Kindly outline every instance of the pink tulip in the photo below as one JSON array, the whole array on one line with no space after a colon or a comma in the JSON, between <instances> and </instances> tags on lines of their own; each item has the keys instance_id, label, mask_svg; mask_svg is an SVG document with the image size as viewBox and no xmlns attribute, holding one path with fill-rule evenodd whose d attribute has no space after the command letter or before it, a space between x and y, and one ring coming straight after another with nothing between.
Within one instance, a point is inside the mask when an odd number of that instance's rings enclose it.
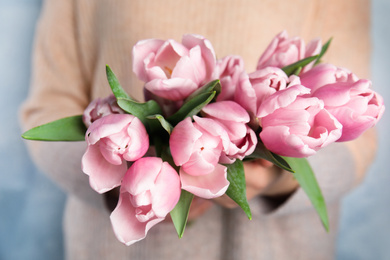
<instances>
[{"instance_id":1,"label":"pink tulip","mask_svg":"<svg viewBox=\"0 0 390 260\"><path fill-rule=\"evenodd\" d=\"M253 87L250 81L248 74L244 71L240 73L235 92L234 97L234 101L244 108L250 115L252 117L254 117L257 113L257 99L256 92Z\"/></svg>"},{"instance_id":2,"label":"pink tulip","mask_svg":"<svg viewBox=\"0 0 390 260\"><path fill-rule=\"evenodd\" d=\"M182 100L189 96L194 90L212 80L212 76L216 62L214 50L210 42L201 36L188 34L183 36L181 44L173 40L164 41L155 39L146 40L138 42L133 48L133 70L139 79L145 82L145 89L160 97L174 101Z\"/></svg>"},{"instance_id":3,"label":"pink tulip","mask_svg":"<svg viewBox=\"0 0 390 260\"><path fill-rule=\"evenodd\" d=\"M223 163L232 163L236 159L242 160L245 156L250 155L255 149L257 142L257 138L255 133L247 124L250 120L249 114L238 104L233 101L222 101L209 104L202 109L202 114L209 118L210 118L221 124L227 132L230 140L229 151L222 153L227 157Z\"/></svg>"},{"instance_id":4,"label":"pink tulip","mask_svg":"<svg viewBox=\"0 0 390 260\"><path fill-rule=\"evenodd\" d=\"M187 118L180 122L173 130L170 137L170 147L172 156L174 161L177 166L181 166L180 173L183 188L200 197L209 198L222 195L226 190L229 184L226 178L226 167L222 166L218 164L222 153L228 151L230 141L227 133L221 125L213 120L208 118L202 118L194 116L195 123L191 121L191 118ZM212 182L207 180L213 180Z\"/></svg>"},{"instance_id":5,"label":"pink tulip","mask_svg":"<svg viewBox=\"0 0 390 260\"><path fill-rule=\"evenodd\" d=\"M258 108L265 99L276 92L282 90L286 88L289 82L287 75L281 69L274 67L268 67L261 69L249 74L249 79L254 90L256 94L256 107Z\"/></svg>"},{"instance_id":6,"label":"pink tulip","mask_svg":"<svg viewBox=\"0 0 390 260\"><path fill-rule=\"evenodd\" d=\"M357 81L354 83L339 83L329 84L317 89L312 95L324 101L325 107L343 126L341 138L337 141L347 141L355 139L360 136L363 132L372 127L380 120L385 110L383 98L377 93L370 89L371 85L371 81L362 79Z\"/></svg>"},{"instance_id":7,"label":"pink tulip","mask_svg":"<svg viewBox=\"0 0 390 260\"><path fill-rule=\"evenodd\" d=\"M244 63L243 59L239 56L230 55L223 58L217 61L217 64L214 73L214 77L220 80L221 87L221 91L217 98L217 101L228 100L234 100L235 90L236 92L236 87L240 78L240 74L244 71Z\"/></svg>"},{"instance_id":8,"label":"pink tulip","mask_svg":"<svg viewBox=\"0 0 390 260\"><path fill-rule=\"evenodd\" d=\"M131 166L124 177L121 187L118 205L112 213L110 217L114 231L119 241L127 245L130 245L144 238L152 227L165 219L166 215L173 209L179 200L181 191L179 175L167 162L163 162L160 158L152 157L146 157L138 160Z\"/></svg>"},{"instance_id":9,"label":"pink tulip","mask_svg":"<svg viewBox=\"0 0 390 260\"><path fill-rule=\"evenodd\" d=\"M300 37L295 37L289 38L286 31L282 31L273 39L265 51L261 56L259 60L257 65L257 69L259 69L270 66L282 68L283 67L289 65L307 57L313 56L319 54L321 50L321 40L317 39L313 40L306 46L304 41ZM303 71L309 69L313 66L313 62L305 67Z\"/></svg>"},{"instance_id":10,"label":"pink tulip","mask_svg":"<svg viewBox=\"0 0 390 260\"><path fill-rule=\"evenodd\" d=\"M188 173L196 176L201 175L205 175L213 171L218 162L221 155L222 151L227 151L229 146L229 138L227 133L223 127L212 119L194 116L195 122L192 122L190 117L185 119L175 126L171 134L169 142L172 156L174 161L177 166L182 166L183 170Z\"/></svg>"},{"instance_id":11,"label":"pink tulip","mask_svg":"<svg viewBox=\"0 0 390 260\"><path fill-rule=\"evenodd\" d=\"M265 100L260 106L258 116L262 129L260 137L264 144L269 150L282 156L297 157L306 157L315 154L317 150L335 141L340 138L342 125L325 109L322 101L317 98L305 96L310 93L310 89L306 88L298 84L290 86L286 89L276 92ZM292 80L293 84L297 83L297 80Z\"/></svg>"},{"instance_id":12,"label":"pink tulip","mask_svg":"<svg viewBox=\"0 0 390 260\"><path fill-rule=\"evenodd\" d=\"M118 186L119 186L127 169L127 165L126 161L134 161L140 158L145 154L149 147L149 142L148 135L142 122L134 116L129 114L111 114L97 120L91 124L86 133L86 139L88 146L86 151L82 158L82 169L89 177L91 187L101 194Z\"/></svg>"},{"instance_id":13,"label":"pink tulip","mask_svg":"<svg viewBox=\"0 0 390 260\"><path fill-rule=\"evenodd\" d=\"M265 99L275 92L286 88L289 80L287 76L281 69L274 67L265 67L267 68L260 69L247 75L245 72L241 73L240 78L238 82L237 87L234 98L234 102L235 101L248 111L251 117L255 117L258 112L258 108ZM253 118L250 120L253 121Z\"/></svg>"},{"instance_id":14,"label":"pink tulip","mask_svg":"<svg viewBox=\"0 0 390 260\"><path fill-rule=\"evenodd\" d=\"M363 132L372 127L380 120L385 109L383 99L380 95L371 89L371 82L368 80L360 79L347 69L337 67L330 64L321 64L301 75L301 81L304 86L311 89L311 96L316 97L323 100L326 109L343 125L342 136L338 141L347 141L352 140L360 136Z\"/></svg>"},{"instance_id":15,"label":"pink tulip","mask_svg":"<svg viewBox=\"0 0 390 260\"><path fill-rule=\"evenodd\" d=\"M85 110L83 114L83 121L87 128L95 121L100 118L111 114L123 114L124 112L117 104L115 96L113 94L108 97L103 99L99 98L92 101Z\"/></svg>"},{"instance_id":16,"label":"pink tulip","mask_svg":"<svg viewBox=\"0 0 390 260\"><path fill-rule=\"evenodd\" d=\"M326 85L330 84L343 82L348 83L353 83L357 81L358 77L354 74L348 70L343 68L339 68L331 64L322 63L316 66L310 70L300 75L301 84L306 87L311 89L311 93L313 93L319 88Z\"/></svg>"}]
</instances>

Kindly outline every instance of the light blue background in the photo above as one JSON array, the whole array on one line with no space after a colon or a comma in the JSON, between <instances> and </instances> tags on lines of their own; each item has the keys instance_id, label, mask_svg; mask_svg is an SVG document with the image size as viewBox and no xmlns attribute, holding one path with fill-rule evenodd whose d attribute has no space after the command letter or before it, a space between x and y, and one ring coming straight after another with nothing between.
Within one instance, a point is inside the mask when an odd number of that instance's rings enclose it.
<instances>
[{"instance_id":1,"label":"light blue background","mask_svg":"<svg viewBox=\"0 0 390 260\"><path fill-rule=\"evenodd\" d=\"M61 231L62 215L65 198L63 193L34 167L29 158L21 138L17 118L18 108L27 95L30 73L30 59L35 23L40 11L41 0L0 0L0 112L0 123L0 194L0 259L8 260L21 259L63 259L63 253ZM390 259L390 187L390 174L386 167L386 162L390 155L390 114L388 110L377 128L379 135L379 148L377 158L370 170L364 183L344 199L340 231L338 242L337 259L345 260L374 259ZM390 18L390 0L372 0L372 36L373 40L372 77L375 89L382 94L389 108L390 92L388 76L390 69Z\"/></svg>"},{"instance_id":2,"label":"light blue background","mask_svg":"<svg viewBox=\"0 0 390 260\"><path fill-rule=\"evenodd\" d=\"M20 135L20 130L18 122L18 110L21 103L26 97L29 84L30 72L30 59L35 23L39 14L41 2L40 0L17 0L7 1L0 0L0 112L0 138L0 251L0 259L9 260L29 259L33 260L56 259L62 259L63 252L61 232L62 215L65 198L64 194L50 181L36 169L30 160Z\"/></svg>"},{"instance_id":3,"label":"light blue background","mask_svg":"<svg viewBox=\"0 0 390 260\"><path fill-rule=\"evenodd\" d=\"M363 184L355 190L344 200L340 233L338 240L338 259L347 260L379 260L390 259L390 172L388 167L390 155L390 90L389 82L390 70L390 0L373 0L371 12L372 20L372 38L373 48L371 66L373 86L384 98L387 109L381 121L377 126L379 137L379 146L376 160L369 171Z\"/></svg>"}]
</instances>

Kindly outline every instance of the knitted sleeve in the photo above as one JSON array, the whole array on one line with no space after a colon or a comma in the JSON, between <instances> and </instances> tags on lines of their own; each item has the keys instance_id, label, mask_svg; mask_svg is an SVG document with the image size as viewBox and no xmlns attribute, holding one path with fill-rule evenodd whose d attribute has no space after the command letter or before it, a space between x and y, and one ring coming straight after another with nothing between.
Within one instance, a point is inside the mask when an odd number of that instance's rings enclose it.
<instances>
[{"instance_id":1,"label":"knitted sleeve","mask_svg":"<svg viewBox=\"0 0 390 260\"><path fill-rule=\"evenodd\" d=\"M73 1L50 0L45 2L36 31L32 69L32 79L30 91L28 98L23 105L20 112L21 126L25 130L63 117L82 114L89 101L89 88L81 70L77 43L75 35L75 21ZM81 172L81 158L86 147L84 142L43 142L27 141L27 145L34 161L41 170L49 175L57 184L68 192L89 201L98 201L100 196L89 187L87 176Z\"/></svg>"}]
</instances>

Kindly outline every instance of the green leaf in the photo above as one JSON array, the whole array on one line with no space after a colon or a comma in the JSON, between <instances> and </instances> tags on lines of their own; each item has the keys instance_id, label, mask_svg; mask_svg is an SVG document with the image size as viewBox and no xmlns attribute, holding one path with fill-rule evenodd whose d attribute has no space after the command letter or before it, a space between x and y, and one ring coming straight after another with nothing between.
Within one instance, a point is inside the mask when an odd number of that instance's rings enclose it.
<instances>
[{"instance_id":1,"label":"green leaf","mask_svg":"<svg viewBox=\"0 0 390 260\"><path fill-rule=\"evenodd\" d=\"M227 195L241 207L246 214L249 219L252 219L251 211L247 200L246 191L245 173L242 161L237 159L233 164L229 164L225 165L227 168L227 178L230 184L226 192Z\"/></svg>"},{"instance_id":2,"label":"green leaf","mask_svg":"<svg viewBox=\"0 0 390 260\"><path fill-rule=\"evenodd\" d=\"M118 105L125 111L139 118L145 126L147 116L158 114L162 113L161 109L157 103L153 100L148 101L144 103L136 101L130 97L122 87L119 82L117 78L108 65L106 65L106 72L108 81L113 93L117 100Z\"/></svg>"},{"instance_id":3,"label":"green leaf","mask_svg":"<svg viewBox=\"0 0 390 260\"><path fill-rule=\"evenodd\" d=\"M293 74L295 72L301 67L301 68L307 65L318 58L318 55L316 55L314 56L308 57L299 61L296 62L290 65L283 67L282 70L289 76Z\"/></svg>"},{"instance_id":4,"label":"green leaf","mask_svg":"<svg viewBox=\"0 0 390 260\"><path fill-rule=\"evenodd\" d=\"M208 83L195 91L186 99L184 103L181 107L176 113L166 119L174 125L175 125L187 117L190 117L199 113L204 106L211 102L216 95L220 92L221 86L219 80L215 80Z\"/></svg>"},{"instance_id":5,"label":"green leaf","mask_svg":"<svg viewBox=\"0 0 390 260\"><path fill-rule=\"evenodd\" d=\"M143 123L145 126L147 123L147 117L153 115L162 113L160 106L153 100L150 100L144 103L141 103L136 101L132 99L124 98L117 98L117 102L120 107L125 111L135 116L140 119Z\"/></svg>"},{"instance_id":6,"label":"green leaf","mask_svg":"<svg viewBox=\"0 0 390 260\"><path fill-rule=\"evenodd\" d=\"M126 99L131 99L124 89L123 89L114 73L113 73L111 69L107 64L106 66L106 73L108 81L113 93L117 99L121 98Z\"/></svg>"},{"instance_id":7,"label":"green leaf","mask_svg":"<svg viewBox=\"0 0 390 260\"><path fill-rule=\"evenodd\" d=\"M218 92L215 94L217 95L220 93L221 89L221 85L219 80L215 80L206 84L192 93L186 100L186 101L190 100L195 97L201 94L206 93L210 93L214 91Z\"/></svg>"},{"instance_id":8,"label":"green leaf","mask_svg":"<svg viewBox=\"0 0 390 260\"><path fill-rule=\"evenodd\" d=\"M175 207L170 213L171 217L179 238L182 238L187 222L190 208L192 200L194 196L194 195L182 189L181 194L179 201Z\"/></svg>"},{"instance_id":9,"label":"green leaf","mask_svg":"<svg viewBox=\"0 0 390 260\"><path fill-rule=\"evenodd\" d=\"M168 134L172 134L171 133L173 129L173 126L161 115L159 114L155 114L157 115L152 115L147 117L147 119L157 119L160 123L162 127L166 130Z\"/></svg>"},{"instance_id":10,"label":"green leaf","mask_svg":"<svg viewBox=\"0 0 390 260\"><path fill-rule=\"evenodd\" d=\"M64 118L42 125L36 127L29 130L22 134L22 138L30 140L49 141L84 141L85 139L86 128L82 120L82 115L78 115L76 116L68 117Z\"/></svg>"},{"instance_id":11,"label":"green leaf","mask_svg":"<svg viewBox=\"0 0 390 260\"><path fill-rule=\"evenodd\" d=\"M293 73L292 75L294 75L298 76L302 70L302 67L298 67Z\"/></svg>"},{"instance_id":12,"label":"green leaf","mask_svg":"<svg viewBox=\"0 0 390 260\"><path fill-rule=\"evenodd\" d=\"M318 56L314 65L316 65L320 63L321 62L320 58L321 59L324 54L325 54L329 47L332 40L332 38L330 38L322 47L320 54Z\"/></svg>"},{"instance_id":13,"label":"green leaf","mask_svg":"<svg viewBox=\"0 0 390 260\"><path fill-rule=\"evenodd\" d=\"M245 158L245 160L259 159L259 158L267 160L271 162L275 165L285 170L292 172L294 172L293 170L286 161L282 157L278 155L273 153L266 148L262 142L258 142L258 143L254 152L250 155Z\"/></svg>"},{"instance_id":14,"label":"green leaf","mask_svg":"<svg viewBox=\"0 0 390 260\"><path fill-rule=\"evenodd\" d=\"M306 158L301 158L283 157L291 167L295 171L294 176L298 182L309 198L311 202L318 214L326 230L329 231L329 223L327 211L325 201L322 194L321 190L318 184L315 176L309 163Z\"/></svg>"},{"instance_id":15,"label":"green leaf","mask_svg":"<svg viewBox=\"0 0 390 260\"><path fill-rule=\"evenodd\" d=\"M170 122L174 125L175 125L187 117L190 117L199 113L203 107L207 105L213 99L216 94L216 90L212 92L208 92L200 94L196 96L184 103L182 107L174 114L166 119Z\"/></svg>"},{"instance_id":16,"label":"green leaf","mask_svg":"<svg viewBox=\"0 0 390 260\"><path fill-rule=\"evenodd\" d=\"M197 96L185 103L183 105L176 113L169 117L168 116L168 121L172 123L174 125L176 125L185 118L198 114L203 107L210 103L213 99L216 93L216 91L214 91L210 93L204 93Z\"/></svg>"}]
</instances>

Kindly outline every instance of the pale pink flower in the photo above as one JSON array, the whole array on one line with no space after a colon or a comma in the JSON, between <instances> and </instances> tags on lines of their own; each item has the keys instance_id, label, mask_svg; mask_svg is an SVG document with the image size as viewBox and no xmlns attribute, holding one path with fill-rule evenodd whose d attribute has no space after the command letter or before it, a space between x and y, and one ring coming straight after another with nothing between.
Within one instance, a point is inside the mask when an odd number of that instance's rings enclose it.
<instances>
[{"instance_id":1,"label":"pale pink flower","mask_svg":"<svg viewBox=\"0 0 390 260\"><path fill-rule=\"evenodd\" d=\"M110 217L113 228L118 240L127 245L130 245L144 238L152 227L165 219L166 215L173 209L179 200L181 191L179 175L169 164L156 157L145 157L134 162L125 175L121 187L118 205L112 213Z\"/></svg>"},{"instance_id":2,"label":"pale pink flower","mask_svg":"<svg viewBox=\"0 0 390 260\"><path fill-rule=\"evenodd\" d=\"M297 84L297 80L291 80L296 84L275 93L266 99L260 106L258 116L261 127L260 137L265 146L271 151L282 156L297 157L307 157L316 153L316 151L340 138L342 125L324 108L323 101L313 97L305 97L310 93L310 89L306 88L301 85Z\"/></svg>"},{"instance_id":3,"label":"pale pink flower","mask_svg":"<svg viewBox=\"0 0 390 260\"><path fill-rule=\"evenodd\" d=\"M383 114L385 109L383 98L377 93L370 88L371 84L371 81L362 79L354 83L337 83L325 85L313 93L313 96L318 98L324 101L325 107L343 126L341 138L337 141L347 141L355 139L368 129L374 126L379 121Z\"/></svg>"},{"instance_id":4,"label":"pale pink flower","mask_svg":"<svg viewBox=\"0 0 390 260\"><path fill-rule=\"evenodd\" d=\"M326 85L336 83L342 83L340 82L349 83L353 83L359 80L357 76L350 71L344 68L340 68L335 66L331 64L324 63L318 65L304 73L300 75L301 84L306 87L311 89L311 93L313 93L319 88Z\"/></svg>"},{"instance_id":5,"label":"pale pink flower","mask_svg":"<svg viewBox=\"0 0 390 260\"><path fill-rule=\"evenodd\" d=\"M194 116L195 122L192 122L190 117L185 119L175 126L171 134L169 142L172 156L174 161L177 166L181 166L187 173L194 175L204 175L213 171L218 162L221 155L222 151L227 151L229 146L229 138L227 133L223 127L212 119Z\"/></svg>"},{"instance_id":6,"label":"pale pink flower","mask_svg":"<svg viewBox=\"0 0 390 260\"><path fill-rule=\"evenodd\" d=\"M255 117L258 112L259 107L264 100L272 94L278 91L286 88L289 81L288 77L281 69L274 67L267 67L248 74L244 73L246 72L241 73L240 78L238 82L237 87L234 98L234 101L239 104L249 112L251 118Z\"/></svg>"},{"instance_id":7,"label":"pale pink flower","mask_svg":"<svg viewBox=\"0 0 390 260\"><path fill-rule=\"evenodd\" d=\"M342 136L338 141L347 141L352 140L360 136L363 132L372 127L380 120L385 110L383 98L377 93L371 89L371 81L359 78L347 69L337 67L330 64L322 64L315 67L311 70L301 75L301 81L304 86L312 89L311 96L316 97L322 100L326 109L343 125Z\"/></svg>"},{"instance_id":8,"label":"pale pink flower","mask_svg":"<svg viewBox=\"0 0 390 260\"><path fill-rule=\"evenodd\" d=\"M321 39L316 39L312 40L306 47L304 40L298 37L293 37L289 38L286 31L282 31L273 39L265 51L261 56L259 60L257 65L257 69L259 69L270 66L282 68L286 66L296 62L307 57L313 56L319 54L321 50ZM313 62L305 67L303 71L310 69L313 65Z\"/></svg>"},{"instance_id":9,"label":"pale pink flower","mask_svg":"<svg viewBox=\"0 0 390 260\"><path fill-rule=\"evenodd\" d=\"M211 43L203 37L198 35L188 34L183 36L181 44L171 39L166 41L155 39L144 40L137 43L133 48L133 70L138 78L146 83L145 88L157 96L174 101L182 100L189 96L196 89L212 80L212 76L216 62L215 54Z\"/></svg>"},{"instance_id":10,"label":"pale pink flower","mask_svg":"<svg viewBox=\"0 0 390 260\"><path fill-rule=\"evenodd\" d=\"M244 71L244 63L243 59L239 56L230 55L223 58L217 61L216 67L214 73L214 77L220 80L221 87L221 91L217 98L217 101L228 100L234 100L235 90L236 92L236 87L240 78L240 74Z\"/></svg>"},{"instance_id":11,"label":"pale pink flower","mask_svg":"<svg viewBox=\"0 0 390 260\"><path fill-rule=\"evenodd\" d=\"M240 105L233 101L221 101L209 104L202 109L202 115L212 119L221 124L225 129L228 134L230 141L230 143L228 151L222 153L224 161L224 163L232 163L236 159L242 160L245 156L250 155L254 150L257 144L257 138L255 133L247 124L250 120L249 114Z\"/></svg>"},{"instance_id":12,"label":"pale pink flower","mask_svg":"<svg viewBox=\"0 0 390 260\"><path fill-rule=\"evenodd\" d=\"M100 193L105 192L119 186L124 175L127 169L127 165L126 161L134 161L140 158L145 154L149 147L149 142L148 135L142 122L135 116L128 114L112 114L101 118L92 123L86 133L86 139L88 146L86 151L82 158L82 169L89 177L91 187Z\"/></svg>"},{"instance_id":13,"label":"pale pink flower","mask_svg":"<svg viewBox=\"0 0 390 260\"><path fill-rule=\"evenodd\" d=\"M87 128L95 121L100 118L111 114L123 114L125 113L117 104L115 96L112 94L106 98L102 99L99 98L92 101L87 107L84 111L83 116L83 121Z\"/></svg>"},{"instance_id":14,"label":"pale pink flower","mask_svg":"<svg viewBox=\"0 0 390 260\"><path fill-rule=\"evenodd\" d=\"M229 138L227 133L223 127L218 123L211 119L194 116L195 122L192 122L190 117L185 119L175 126L170 137L170 147L172 156L174 161L177 166L181 166L180 173L183 188L200 197L207 198L221 196L226 190L229 184L226 178L226 167L222 166L218 164L223 151L228 151L229 147ZM206 181L210 179L214 180L212 182Z\"/></svg>"},{"instance_id":15,"label":"pale pink flower","mask_svg":"<svg viewBox=\"0 0 390 260\"><path fill-rule=\"evenodd\" d=\"M237 82L236 88L234 96L234 101L244 108L250 115L252 117L256 115L257 111L257 99L256 92L253 87L250 81L249 77L247 73L243 71L243 72L240 73L239 78Z\"/></svg>"},{"instance_id":16,"label":"pale pink flower","mask_svg":"<svg viewBox=\"0 0 390 260\"><path fill-rule=\"evenodd\" d=\"M265 99L276 92L282 90L286 88L289 82L289 78L281 69L274 67L267 67L256 71L249 74L249 79L254 90L256 95L256 107L258 108Z\"/></svg>"}]
</instances>

